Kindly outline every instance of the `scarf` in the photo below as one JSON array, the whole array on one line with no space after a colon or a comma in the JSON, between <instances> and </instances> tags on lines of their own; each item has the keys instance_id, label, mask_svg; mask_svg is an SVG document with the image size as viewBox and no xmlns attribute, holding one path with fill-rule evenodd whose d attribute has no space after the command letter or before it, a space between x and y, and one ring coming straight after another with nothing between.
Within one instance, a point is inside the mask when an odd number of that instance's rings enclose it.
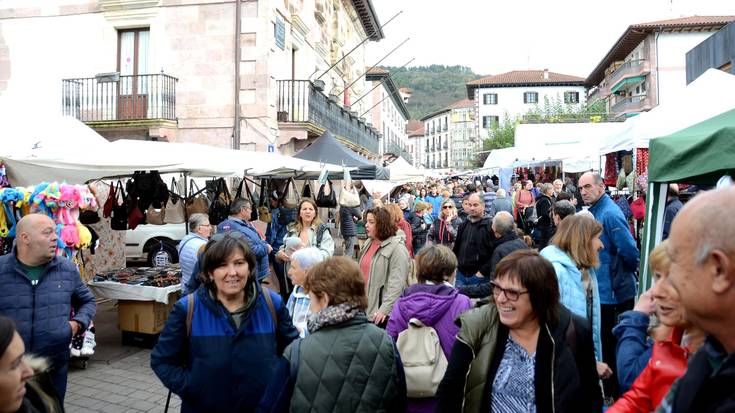
<instances>
[{"instance_id":1,"label":"scarf","mask_svg":"<svg viewBox=\"0 0 735 413\"><path fill-rule=\"evenodd\" d=\"M365 315L364 310L359 308L356 304L347 302L334 306L329 306L317 312L310 315L307 321L307 327L310 334L311 334L324 327L339 324L352 319L359 315Z\"/></svg>"}]
</instances>

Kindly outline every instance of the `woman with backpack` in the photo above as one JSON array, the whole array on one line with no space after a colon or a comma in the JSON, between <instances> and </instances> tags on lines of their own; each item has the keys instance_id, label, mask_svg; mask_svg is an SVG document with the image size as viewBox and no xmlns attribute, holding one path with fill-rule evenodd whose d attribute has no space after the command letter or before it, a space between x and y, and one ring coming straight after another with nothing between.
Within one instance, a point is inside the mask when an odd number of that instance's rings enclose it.
<instances>
[{"instance_id":1,"label":"woman with backpack","mask_svg":"<svg viewBox=\"0 0 735 413\"><path fill-rule=\"evenodd\" d=\"M436 405L434 394L443 375L459 328L454 321L459 315L471 307L470 299L453 288L452 284L458 262L453 252L447 246L435 245L423 249L416 257L416 266L418 283L407 288L403 295L394 306L386 330L393 339L397 340L398 350L404 363L409 399L407 413L434 412ZM436 358L434 352L420 351L425 349L439 350L442 354ZM425 347L425 340L430 340ZM428 328L434 332L429 334Z\"/></svg>"},{"instance_id":2,"label":"woman with backpack","mask_svg":"<svg viewBox=\"0 0 735 413\"><path fill-rule=\"evenodd\" d=\"M303 287L308 292L313 313L308 322L309 335L302 340L296 341L283 352L290 365L296 365L294 388L290 401L290 412L389 412L402 413L406 411L405 384L402 367L393 342L383 330L372 324L365 312L367 305L364 279L357 264L353 260L343 257L333 257L311 268Z\"/></svg>"},{"instance_id":3,"label":"woman with backpack","mask_svg":"<svg viewBox=\"0 0 735 413\"><path fill-rule=\"evenodd\" d=\"M288 311L279 294L261 286L256 279L256 257L239 231L215 234L208 243L204 253L201 276L203 283L195 292L180 299L173 307L165 326L151 355L151 368L166 387L181 397L183 412L231 412L235 413L254 412L285 347L299 335L292 323Z\"/></svg>"}]
</instances>

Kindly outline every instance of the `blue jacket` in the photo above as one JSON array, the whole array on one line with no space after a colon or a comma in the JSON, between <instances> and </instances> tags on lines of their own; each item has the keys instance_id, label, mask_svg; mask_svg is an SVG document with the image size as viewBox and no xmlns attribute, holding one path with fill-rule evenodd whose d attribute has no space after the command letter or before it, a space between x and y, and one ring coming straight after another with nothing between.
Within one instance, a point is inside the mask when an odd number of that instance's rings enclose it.
<instances>
[{"instance_id":1,"label":"blue jacket","mask_svg":"<svg viewBox=\"0 0 735 413\"><path fill-rule=\"evenodd\" d=\"M27 352L49 358L56 369L67 363L69 356L69 346L72 336L69 324L72 304L78 307L72 320L79 322L85 330L96 313L96 304L94 296L82 281L75 265L65 258L56 256L49 262L35 287L26 276L16 257L16 249L0 258L0 314L15 320L17 330L23 339Z\"/></svg>"},{"instance_id":2,"label":"blue jacket","mask_svg":"<svg viewBox=\"0 0 735 413\"><path fill-rule=\"evenodd\" d=\"M439 215L439 213L441 210L441 204L444 198L440 195L434 196L430 195L426 195L425 202L427 202L431 204L433 209L432 210L432 217L436 219Z\"/></svg>"},{"instance_id":3,"label":"blue jacket","mask_svg":"<svg viewBox=\"0 0 735 413\"><path fill-rule=\"evenodd\" d=\"M576 314L589 321L587 310L587 301L582 280L582 274L570 256L565 252L554 245L549 245L540 252L540 255L551 262L555 270L559 285L560 299L561 303L571 311ZM597 284L596 275L594 270L589 271L592 284L592 318L591 322L594 347L597 361L602 361L601 326L601 314L600 299Z\"/></svg>"},{"instance_id":4,"label":"blue jacket","mask_svg":"<svg viewBox=\"0 0 735 413\"><path fill-rule=\"evenodd\" d=\"M259 234L252 225L237 218L230 217L217 226L218 232L226 232L236 230L244 234L250 247L255 254L257 259L257 276L259 280L269 275L268 246L269 244L261 238Z\"/></svg>"},{"instance_id":5,"label":"blue jacket","mask_svg":"<svg viewBox=\"0 0 735 413\"><path fill-rule=\"evenodd\" d=\"M648 334L649 316L641 312L635 311L626 311L619 316L619 321L612 331L617 338L616 361L617 375L621 389L621 393L627 391L635 380L646 367L652 355L653 341Z\"/></svg>"},{"instance_id":6,"label":"blue jacket","mask_svg":"<svg viewBox=\"0 0 735 413\"><path fill-rule=\"evenodd\" d=\"M177 248L182 277L181 281L182 289L182 295L188 294L194 291L194 289L190 290L188 288L191 277L197 277L200 269L199 267L198 256L200 248L208 242L207 239L195 233L188 233L179 243Z\"/></svg>"},{"instance_id":7,"label":"blue jacket","mask_svg":"<svg viewBox=\"0 0 735 413\"><path fill-rule=\"evenodd\" d=\"M485 214L488 215L493 216L495 215L491 213L493 204L497 197L497 195L495 191L487 191L489 192L484 192L483 196L483 200L485 205Z\"/></svg>"},{"instance_id":8,"label":"blue jacket","mask_svg":"<svg viewBox=\"0 0 735 413\"><path fill-rule=\"evenodd\" d=\"M617 304L625 302L634 298L637 292L635 274L639 266L640 253L630 232L629 226L619 206L616 205L608 195L603 194L601 198L588 209L603 226L603 231L600 238L605 248L600 253L600 267L597 271L597 275L601 304Z\"/></svg>"},{"instance_id":9,"label":"blue jacket","mask_svg":"<svg viewBox=\"0 0 735 413\"><path fill-rule=\"evenodd\" d=\"M249 302L255 302L247 309L238 330L229 312L219 302L212 298L206 285L196 290L190 337L187 337L186 321L188 308L188 300L185 296L175 304L151 356L151 367L163 384L182 399L181 413L199 412L238 413L253 412L265 390L284 348L298 336L279 294L267 289L276 310L278 325L274 324L273 319L259 284L251 281L246 287Z\"/></svg>"}]
</instances>

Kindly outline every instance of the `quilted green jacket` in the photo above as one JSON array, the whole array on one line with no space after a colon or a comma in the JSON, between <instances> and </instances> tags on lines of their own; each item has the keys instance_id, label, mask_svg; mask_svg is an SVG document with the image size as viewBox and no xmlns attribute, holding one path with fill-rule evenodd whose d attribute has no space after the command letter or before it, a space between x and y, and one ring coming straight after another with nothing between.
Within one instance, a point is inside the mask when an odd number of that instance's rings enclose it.
<instances>
[{"instance_id":1,"label":"quilted green jacket","mask_svg":"<svg viewBox=\"0 0 735 413\"><path fill-rule=\"evenodd\" d=\"M337 325L324 327L309 335L301 341L299 367L290 408L291 412L312 412L316 413L337 412L364 413L405 411L405 382L400 361L391 338L381 329L370 323L363 314ZM287 359L291 352L289 347L283 352Z\"/></svg>"}]
</instances>

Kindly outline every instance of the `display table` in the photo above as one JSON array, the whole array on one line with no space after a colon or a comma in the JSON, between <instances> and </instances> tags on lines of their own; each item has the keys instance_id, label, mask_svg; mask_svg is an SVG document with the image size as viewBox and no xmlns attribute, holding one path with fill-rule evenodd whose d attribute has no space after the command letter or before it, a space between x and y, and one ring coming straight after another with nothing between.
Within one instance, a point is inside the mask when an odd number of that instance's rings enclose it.
<instances>
[{"instance_id":1,"label":"display table","mask_svg":"<svg viewBox=\"0 0 735 413\"><path fill-rule=\"evenodd\" d=\"M178 284L165 287L158 287L138 285L132 285L109 281L102 281L96 282L92 281L87 285L97 297L119 300L144 301L152 301L164 304L169 304L169 294L181 291L181 284Z\"/></svg>"},{"instance_id":2,"label":"display table","mask_svg":"<svg viewBox=\"0 0 735 413\"><path fill-rule=\"evenodd\" d=\"M97 275L94 280L88 284L89 288L97 297L118 300L118 322L122 335L124 344L143 342L148 343L155 342L155 336L161 332L172 309L179 297L181 288L180 279L180 271L177 267L157 268L140 267L142 268L128 268Z\"/></svg>"}]
</instances>

